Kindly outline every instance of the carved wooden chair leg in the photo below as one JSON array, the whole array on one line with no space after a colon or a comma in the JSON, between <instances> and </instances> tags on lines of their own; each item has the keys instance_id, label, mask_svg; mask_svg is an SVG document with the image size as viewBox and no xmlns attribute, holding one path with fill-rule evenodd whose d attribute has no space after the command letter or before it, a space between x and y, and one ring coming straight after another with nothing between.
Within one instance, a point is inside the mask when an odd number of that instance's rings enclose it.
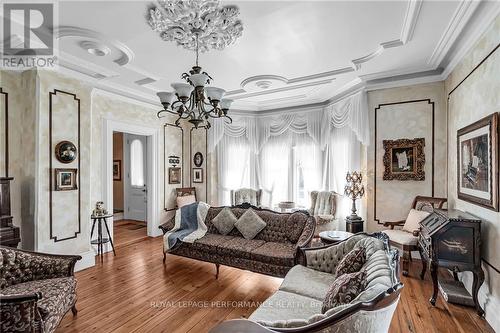
<instances>
[{"instance_id":1,"label":"carved wooden chair leg","mask_svg":"<svg viewBox=\"0 0 500 333\"><path fill-rule=\"evenodd\" d=\"M215 264L216 268L216 279L218 279L219 273L220 264Z\"/></svg>"},{"instance_id":2,"label":"carved wooden chair leg","mask_svg":"<svg viewBox=\"0 0 500 333\"><path fill-rule=\"evenodd\" d=\"M73 315L76 316L78 312L77 307L76 309L76 304L72 306L71 310Z\"/></svg>"},{"instance_id":3,"label":"carved wooden chair leg","mask_svg":"<svg viewBox=\"0 0 500 333\"><path fill-rule=\"evenodd\" d=\"M424 279L427 267L427 262L424 257L421 249L419 246L419 250L418 248L420 254L422 265L422 269L420 275L421 280L423 280Z\"/></svg>"}]
</instances>

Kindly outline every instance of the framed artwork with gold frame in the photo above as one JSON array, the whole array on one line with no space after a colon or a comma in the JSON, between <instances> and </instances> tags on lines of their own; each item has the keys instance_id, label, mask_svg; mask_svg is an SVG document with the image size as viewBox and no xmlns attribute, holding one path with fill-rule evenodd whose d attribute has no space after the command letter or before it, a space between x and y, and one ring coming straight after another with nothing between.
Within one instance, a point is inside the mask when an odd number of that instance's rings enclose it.
<instances>
[{"instance_id":1,"label":"framed artwork with gold frame","mask_svg":"<svg viewBox=\"0 0 500 333\"><path fill-rule=\"evenodd\" d=\"M383 180L399 180L404 181L408 180L425 181L425 173L424 169L425 159L424 149L425 145L425 138L416 138L414 139L382 140L385 153L383 158L384 168Z\"/></svg>"}]
</instances>

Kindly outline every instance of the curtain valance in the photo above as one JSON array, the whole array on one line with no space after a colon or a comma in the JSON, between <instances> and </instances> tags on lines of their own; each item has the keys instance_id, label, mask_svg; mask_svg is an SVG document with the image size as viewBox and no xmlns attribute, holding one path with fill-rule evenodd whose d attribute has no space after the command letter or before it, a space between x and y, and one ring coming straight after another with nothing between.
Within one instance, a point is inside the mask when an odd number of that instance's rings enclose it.
<instances>
[{"instance_id":1,"label":"curtain valance","mask_svg":"<svg viewBox=\"0 0 500 333\"><path fill-rule=\"evenodd\" d=\"M246 135L253 152L257 154L270 137L283 135L287 133L308 134L323 150L329 140L333 128L350 127L356 135L358 140L365 145L369 145L368 114L365 92L359 92L320 110L303 113L284 113L275 115L257 116L234 116L232 125L216 118L213 122L213 127L209 132L208 152L212 152L224 136L236 138Z\"/></svg>"}]
</instances>

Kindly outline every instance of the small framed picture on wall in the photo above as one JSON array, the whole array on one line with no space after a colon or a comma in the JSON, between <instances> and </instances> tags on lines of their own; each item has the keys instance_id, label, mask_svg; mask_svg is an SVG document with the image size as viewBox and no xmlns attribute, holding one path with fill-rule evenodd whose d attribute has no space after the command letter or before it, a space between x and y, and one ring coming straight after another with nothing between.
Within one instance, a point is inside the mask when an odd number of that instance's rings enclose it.
<instances>
[{"instance_id":1,"label":"small framed picture on wall","mask_svg":"<svg viewBox=\"0 0 500 333\"><path fill-rule=\"evenodd\" d=\"M498 115L495 113L456 131L457 133L457 188L458 198L495 211L499 211L498 194L498 164L497 160L498 156Z\"/></svg>"},{"instance_id":2,"label":"small framed picture on wall","mask_svg":"<svg viewBox=\"0 0 500 333\"><path fill-rule=\"evenodd\" d=\"M193 168L193 183L203 183L203 169L201 168Z\"/></svg>"},{"instance_id":3,"label":"small framed picture on wall","mask_svg":"<svg viewBox=\"0 0 500 333\"><path fill-rule=\"evenodd\" d=\"M78 189L76 177L77 173L77 169L62 169L56 168L55 171L55 191L61 191L74 190Z\"/></svg>"},{"instance_id":4,"label":"small framed picture on wall","mask_svg":"<svg viewBox=\"0 0 500 333\"><path fill-rule=\"evenodd\" d=\"M116 181L121 181L121 160L114 160L113 163L113 180Z\"/></svg>"},{"instance_id":5,"label":"small framed picture on wall","mask_svg":"<svg viewBox=\"0 0 500 333\"><path fill-rule=\"evenodd\" d=\"M177 167L169 167L168 170L168 183L171 184L181 184L181 180L182 176L181 172L181 168Z\"/></svg>"}]
</instances>

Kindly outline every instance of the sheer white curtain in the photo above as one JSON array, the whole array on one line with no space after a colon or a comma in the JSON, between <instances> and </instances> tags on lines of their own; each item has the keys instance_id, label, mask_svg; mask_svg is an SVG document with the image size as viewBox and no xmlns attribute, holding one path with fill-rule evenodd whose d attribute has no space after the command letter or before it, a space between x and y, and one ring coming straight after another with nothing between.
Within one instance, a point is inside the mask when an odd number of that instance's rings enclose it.
<instances>
[{"instance_id":1,"label":"sheer white curtain","mask_svg":"<svg viewBox=\"0 0 500 333\"><path fill-rule=\"evenodd\" d=\"M287 135L282 136L271 137L262 148L259 155L258 175L259 185L263 190L264 194L263 200L263 204L272 207L281 201L285 201L290 200L289 195L289 181L290 175L289 171L291 146L291 137Z\"/></svg>"},{"instance_id":2,"label":"sheer white curtain","mask_svg":"<svg viewBox=\"0 0 500 333\"><path fill-rule=\"evenodd\" d=\"M362 145L357 136L351 128L347 127L335 128L331 131L331 136L325 152L326 158L326 162L324 165L324 174L325 188L336 192L343 195L347 171L359 171L361 166L361 153ZM344 221L345 217L350 214L350 210L352 202L349 198L341 196L337 204L337 217L340 221ZM339 226L343 231L345 224L341 222ZM360 202L358 199L357 205L359 209Z\"/></svg>"},{"instance_id":3,"label":"sheer white curtain","mask_svg":"<svg viewBox=\"0 0 500 333\"><path fill-rule=\"evenodd\" d=\"M236 137L224 136L221 140L221 144L217 146L218 178L219 176L218 196L219 204L224 205L231 205L230 190L251 186L251 154L252 154L249 142L245 136Z\"/></svg>"},{"instance_id":4,"label":"sheer white curtain","mask_svg":"<svg viewBox=\"0 0 500 333\"><path fill-rule=\"evenodd\" d=\"M295 168L293 190L294 192L293 199L299 206L308 207L310 206L310 192L316 190L322 190L322 179L323 153L318 143L313 140L310 136L303 134L299 135L295 135L293 151L294 158L292 167Z\"/></svg>"},{"instance_id":5,"label":"sheer white curtain","mask_svg":"<svg viewBox=\"0 0 500 333\"><path fill-rule=\"evenodd\" d=\"M219 200L221 204L229 204L229 190L247 186L263 189L263 205L274 205L283 200L293 200L302 205L307 206L309 199L309 192L313 190L333 190L342 194L345 181L346 172L360 169L361 145L369 145L368 114L365 92L358 92L320 110L306 111L297 113L285 113L269 116L235 116L232 124L219 120L213 120L213 127L209 132L209 152L216 150L218 158L219 192ZM350 211L339 207L339 211Z\"/></svg>"}]
</instances>

